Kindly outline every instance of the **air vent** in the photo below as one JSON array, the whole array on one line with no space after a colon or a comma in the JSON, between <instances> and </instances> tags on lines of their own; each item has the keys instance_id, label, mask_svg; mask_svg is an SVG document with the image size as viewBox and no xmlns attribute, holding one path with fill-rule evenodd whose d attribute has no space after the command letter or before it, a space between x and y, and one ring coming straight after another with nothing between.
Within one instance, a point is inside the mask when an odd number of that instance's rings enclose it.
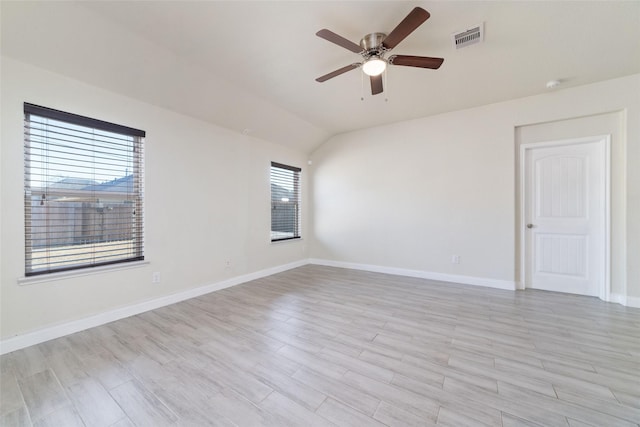
<instances>
[{"instance_id":1,"label":"air vent","mask_svg":"<svg viewBox=\"0 0 640 427\"><path fill-rule=\"evenodd\" d=\"M478 43L483 41L484 35L483 23L476 25L469 29L457 32L452 35L452 40L454 44L454 49L460 49L467 46Z\"/></svg>"}]
</instances>

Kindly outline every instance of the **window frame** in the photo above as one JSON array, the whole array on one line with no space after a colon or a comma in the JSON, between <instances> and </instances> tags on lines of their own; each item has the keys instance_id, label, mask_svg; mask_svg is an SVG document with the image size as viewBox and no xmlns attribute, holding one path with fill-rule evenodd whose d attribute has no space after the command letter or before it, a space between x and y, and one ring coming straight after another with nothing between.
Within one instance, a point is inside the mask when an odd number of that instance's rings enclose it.
<instances>
[{"instance_id":1,"label":"window frame","mask_svg":"<svg viewBox=\"0 0 640 427\"><path fill-rule=\"evenodd\" d=\"M272 243L277 242L288 241L302 238L302 232L301 228L302 223L301 206L302 201L301 192L302 170L301 168L272 161L270 168L270 208L271 212L270 217L271 222L270 233ZM293 176L291 183L293 187L292 191L295 198L293 202L295 217L293 221L294 230L292 236L278 237L274 238L274 213L275 209L274 205L273 190L274 181L273 170L275 168L293 172Z\"/></svg>"},{"instance_id":2,"label":"window frame","mask_svg":"<svg viewBox=\"0 0 640 427\"><path fill-rule=\"evenodd\" d=\"M23 106L24 118L24 181L23 185L24 195L25 277L29 279L39 277L54 276L60 273L82 270L88 271L116 265L126 267L126 263L144 261L144 145L145 131L84 116L24 102ZM46 261L43 268L34 268L33 261L34 248L32 244L35 233L32 229L32 196L40 194L49 194L50 189L41 187L37 189L31 187L32 149L36 137L31 136L32 123L40 123L32 120L32 116L47 120L52 120L74 126L79 126L86 129L73 130L77 132L96 131L118 134L131 139L131 164L132 190L112 192L108 194L123 194L131 198L131 207L134 217L131 221L131 226L122 229L131 233L132 247L125 253L123 258L99 261L92 260L88 262L52 267L51 261ZM88 189L54 189L55 195L75 195L100 194ZM78 251L80 256L96 256L97 252L95 246L85 251ZM57 247L52 243L55 238L46 237L44 248L48 249ZM95 154L95 148L87 149L86 153ZM102 184L96 183L87 187L96 187ZM42 163L35 169L41 172ZM44 125L43 132L51 131ZM50 146L44 151L49 156ZM72 136L71 132L61 136ZM101 138L111 138L104 134ZM97 167L91 166L94 172ZM58 142L53 148L60 146ZM43 216L48 219L49 214Z\"/></svg>"}]
</instances>

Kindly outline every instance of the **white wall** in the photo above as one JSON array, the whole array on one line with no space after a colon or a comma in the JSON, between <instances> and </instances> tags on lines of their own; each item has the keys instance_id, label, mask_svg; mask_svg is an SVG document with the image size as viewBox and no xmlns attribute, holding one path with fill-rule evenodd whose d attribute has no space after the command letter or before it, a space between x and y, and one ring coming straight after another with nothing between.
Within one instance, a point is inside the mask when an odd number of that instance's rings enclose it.
<instances>
[{"instance_id":1,"label":"white wall","mask_svg":"<svg viewBox=\"0 0 640 427\"><path fill-rule=\"evenodd\" d=\"M302 167L305 178L307 155L162 109L3 57L1 67L1 124L0 177L1 191L0 220L1 229L0 247L1 339L93 315L258 271L306 259L305 240L274 244L270 244L270 193L269 174L270 160ZM147 134L145 145L145 257L150 263L141 267L21 286L17 280L24 275L23 170L23 105L24 101L145 130ZM161 284L151 285L151 275L155 271L161 272ZM307 202L303 199L303 230L307 232ZM226 259L231 260L231 269L224 269ZM308 192L303 178L303 196Z\"/></svg>"},{"instance_id":2,"label":"white wall","mask_svg":"<svg viewBox=\"0 0 640 427\"><path fill-rule=\"evenodd\" d=\"M522 126L618 111L624 119L619 149L625 159L613 171L624 186L614 204L613 225L621 237L616 241L612 252L625 260L613 260L616 291L626 286L628 298L640 304L640 152L640 75L633 76L538 96L335 136L313 154L313 166L308 167L306 154L233 132L3 57L1 65L0 226L0 340L18 335L255 272L303 260L309 256L305 248L312 242L312 258L446 274L454 276L509 282L516 281L515 228L516 206L515 168L516 162L515 129ZM25 101L146 130L145 255L150 264L135 268L27 285L17 284L24 271L22 123L22 105ZM269 164L271 160L303 167L303 240L276 244L269 243ZM161 271L162 283L151 285L151 272ZM462 256L459 266L449 263L453 253ZM226 259L232 260L232 269L223 268Z\"/></svg>"},{"instance_id":3,"label":"white wall","mask_svg":"<svg viewBox=\"0 0 640 427\"><path fill-rule=\"evenodd\" d=\"M612 217L617 236L612 253L625 260L613 259L615 290L627 289L627 295L634 305L640 305L640 226L640 74L627 77L521 99L384 126L335 136L313 153L313 185L312 192L314 235L311 256L318 259L394 268L460 278L469 277L471 282L515 283L518 279L516 272L516 151L515 130L520 126L619 111L625 119L615 148L618 158L612 166L613 183L625 187L616 189ZM461 263L453 266L450 259L453 254L460 255Z\"/></svg>"}]
</instances>

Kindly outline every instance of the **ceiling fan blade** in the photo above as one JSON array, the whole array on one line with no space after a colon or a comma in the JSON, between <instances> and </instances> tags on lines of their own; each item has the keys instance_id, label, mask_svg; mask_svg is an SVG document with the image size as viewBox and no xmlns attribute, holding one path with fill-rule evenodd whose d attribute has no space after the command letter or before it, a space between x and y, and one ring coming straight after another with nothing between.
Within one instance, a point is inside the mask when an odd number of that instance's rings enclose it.
<instances>
[{"instance_id":1,"label":"ceiling fan blade","mask_svg":"<svg viewBox=\"0 0 640 427\"><path fill-rule=\"evenodd\" d=\"M396 46L410 34L430 17L430 14L425 10L419 7L415 7L397 26L383 41L383 46L387 49L392 49Z\"/></svg>"},{"instance_id":2,"label":"ceiling fan blade","mask_svg":"<svg viewBox=\"0 0 640 427\"><path fill-rule=\"evenodd\" d=\"M376 95L383 92L383 87L382 74L375 76L370 76L372 95Z\"/></svg>"},{"instance_id":3,"label":"ceiling fan blade","mask_svg":"<svg viewBox=\"0 0 640 427\"><path fill-rule=\"evenodd\" d=\"M322 29L316 33L317 36L338 45L355 53L359 53L364 50L358 45L343 37L338 35L327 29Z\"/></svg>"},{"instance_id":4,"label":"ceiling fan blade","mask_svg":"<svg viewBox=\"0 0 640 427\"><path fill-rule=\"evenodd\" d=\"M315 79L318 82L323 82L337 76L347 72L356 68L360 67L361 63L355 63L348 65L332 72L322 76Z\"/></svg>"},{"instance_id":5,"label":"ceiling fan blade","mask_svg":"<svg viewBox=\"0 0 640 427\"><path fill-rule=\"evenodd\" d=\"M442 64L444 60L443 58L427 57L418 56L400 55L393 55L388 58L388 63L395 65L418 67L423 68L434 69L438 69Z\"/></svg>"}]
</instances>

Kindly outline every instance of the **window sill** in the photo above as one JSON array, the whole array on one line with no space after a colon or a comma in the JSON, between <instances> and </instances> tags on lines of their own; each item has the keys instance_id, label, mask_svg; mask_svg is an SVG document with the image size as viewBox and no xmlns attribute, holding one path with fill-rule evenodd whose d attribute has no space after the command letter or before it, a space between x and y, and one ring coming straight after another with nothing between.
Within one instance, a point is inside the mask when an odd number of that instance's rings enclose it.
<instances>
[{"instance_id":1,"label":"window sill","mask_svg":"<svg viewBox=\"0 0 640 427\"><path fill-rule=\"evenodd\" d=\"M20 277L16 280L19 285L29 285L39 283L61 280L115 271L137 268L150 264L151 263L145 260L143 261L137 261L126 263L95 267L89 267L85 269L81 269L62 272L45 274L25 277Z\"/></svg>"},{"instance_id":2,"label":"window sill","mask_svg":"<svg viewBox=\"0 0 640 427\"><path fill-rule=\"evenodd\" d=\"M271 244L278 244L291 243L303 241L303 238L301 237L297 237L299 238L292 238L270 241Z\"/></svg>"}]
</instances>

